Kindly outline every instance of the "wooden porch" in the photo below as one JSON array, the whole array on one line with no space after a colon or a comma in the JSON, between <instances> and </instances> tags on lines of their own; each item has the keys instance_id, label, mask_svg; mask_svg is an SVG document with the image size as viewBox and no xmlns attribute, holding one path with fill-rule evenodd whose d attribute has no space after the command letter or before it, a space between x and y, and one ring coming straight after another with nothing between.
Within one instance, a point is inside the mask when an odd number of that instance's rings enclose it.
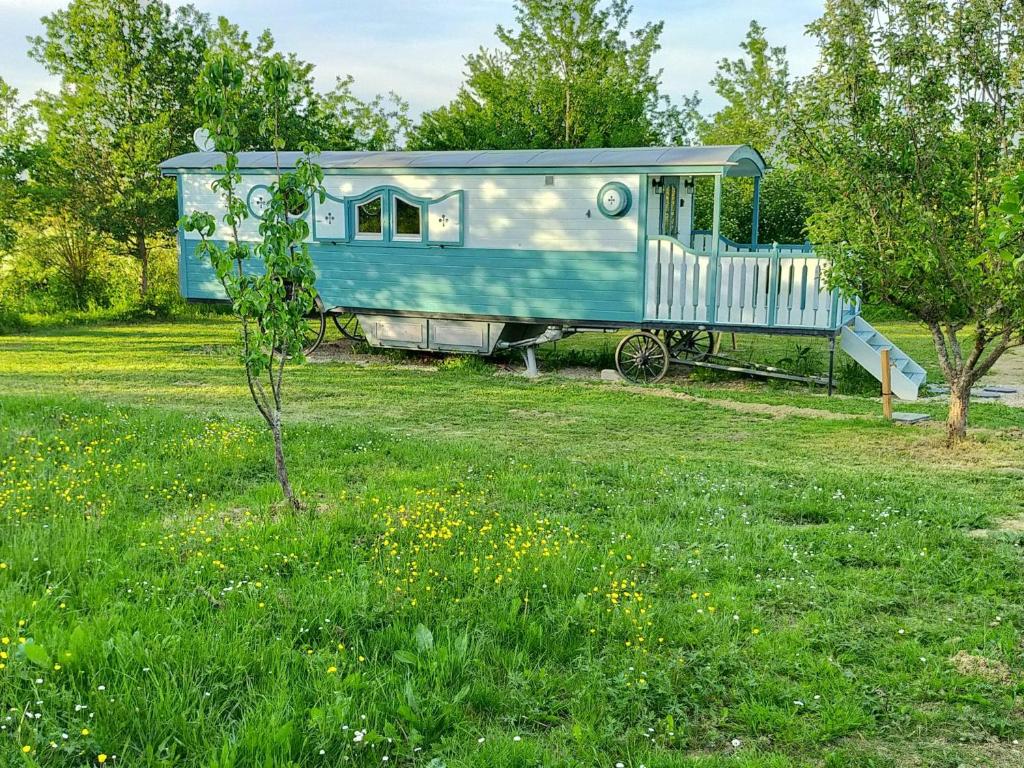
<instances>
[{"instance_id":1,"label":"wooden porch","mask_svg":"<svg viewBox=\"0 0 1024 768\"><path fill-rule=\"evenodd\" d=\"M809 244L787 245L740 244L705 232L695 232L689 245L669 236L649 237L647 243L645 293L645 321L710 326L748 327L752 329L822 332L836 332L859 314L859 301L845 297L827 286L828 262L815 255Z\"/></svg>"}]
</instances>

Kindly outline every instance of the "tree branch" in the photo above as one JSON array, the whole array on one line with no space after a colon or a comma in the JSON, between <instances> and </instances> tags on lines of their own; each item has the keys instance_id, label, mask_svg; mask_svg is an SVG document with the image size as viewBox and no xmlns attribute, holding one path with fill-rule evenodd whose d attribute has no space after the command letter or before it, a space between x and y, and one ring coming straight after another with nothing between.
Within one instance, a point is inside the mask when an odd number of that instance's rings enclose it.
<instances>
[{"instance_id":1,"label":"tree branch","mask_svg":"<svg viewBox=\"0 0 1024 768\"><path fill-rule=\"evenodd\" d=\"M941 327L938 322L928 322L928 327L931 332L935 348L938 354L940 368L948 384L952 385L956 377L952 366L950 362L946 340L943 334Z\"/></svg>"}]
</instances>

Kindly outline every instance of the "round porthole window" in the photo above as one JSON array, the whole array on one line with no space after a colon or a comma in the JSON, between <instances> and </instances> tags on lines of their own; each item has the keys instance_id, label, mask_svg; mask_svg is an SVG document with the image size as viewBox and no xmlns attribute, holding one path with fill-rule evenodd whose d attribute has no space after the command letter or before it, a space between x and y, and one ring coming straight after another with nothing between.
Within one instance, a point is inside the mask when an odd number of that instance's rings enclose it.
<instances>
[{"instance_id":1,"label":"round porthole window","mask_svg":"<svg viewBox=\"0 0 1024 768\"><path fill-rule=\"evenodd\" d=\"M609 182L603 186L598 194L597 204L599 209L604 216L612 218L621 217L629 211L631 204L631 197L629 189L620 182Z\"/></svg>"}]
</instances>

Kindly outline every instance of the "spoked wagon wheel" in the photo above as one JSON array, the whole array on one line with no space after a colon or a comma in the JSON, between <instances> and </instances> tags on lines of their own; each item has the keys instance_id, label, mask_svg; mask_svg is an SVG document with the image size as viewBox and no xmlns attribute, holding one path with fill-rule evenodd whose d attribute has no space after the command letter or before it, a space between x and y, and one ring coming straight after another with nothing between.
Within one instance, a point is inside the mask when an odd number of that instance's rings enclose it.
<instances>
[{"instance_id":1,"label":"spoked wagon wheel","mask_svg":"<svg viewBox=\"0 0 1024 768\"><path fill-rule=\"evenodd\" d=\"M715 346L713 333L706 331L690 331L668 330L663 332L664 341L670 352L672 359L701 361L713 352Z\"/></svg>"},{"instance_id":2,"label":"spoked wagon wheel","mask_svg":"<svg viewBox=\"0 0 1024 768\"><path fill-rule=\"evenodd\" d=\"M353 314L333 314L332 319L339 332L346 338L354 342L364 342L366 338L360 325L357 316Z\"/></svg>"},{"instance_id":3,"label":"spoked wagon wheel","mask_svg":"<svg viewBox=\"0 0 1024 768\"><path fill-rule=\"evenodd\" d=\"M670 360L669 351L664 342L653 333L646 331L640 331L625 337L616 348L615 358L616 368L621 376L631 382L646 384L658 382L667 372Z\"/></svg>"},{"instance_id":4,"label":"spoked wagon wheel","mask_svg":"<svg viewBox=\"0 0 1024 768\"><path fill-rule=\"evenodd\" d=\"M302 337L302 351L304 356L309 356L319 347L326 333L326 317L324 305L320 297L315 296L313 308L304 320L301 331ZM280 351L279 347L275 348Z\"/></svg>"},{"instance_id":5,"label":"spoked wagon wheel","mask_svg":"<svg viewBox=\"0 0 1024 768\"><path fill-rule=\"evenodd\" d=\"M323 340L326 332L326 315L322 300L317 296L314 301L313 308L305 320L302 331L303 335L303 355L309 356L319 347Z\"/></svg>"}]
</instances>

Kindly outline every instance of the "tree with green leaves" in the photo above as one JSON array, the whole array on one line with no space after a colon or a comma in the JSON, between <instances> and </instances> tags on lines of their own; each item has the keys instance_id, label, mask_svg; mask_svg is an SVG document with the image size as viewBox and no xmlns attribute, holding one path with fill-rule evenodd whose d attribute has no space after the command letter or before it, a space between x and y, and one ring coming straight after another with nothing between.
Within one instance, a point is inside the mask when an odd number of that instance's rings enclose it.
<instances>
[{"instance_id":1,"label":"tree with green leaves","mask_svg":"<svg viewBox=\"0 0 1024 768\"><path fill-rule=\"evenodd\" d=\"M785 47L771 45L767 39L766 28L756 21L751 21L744 40L740 44L741 56L735 59L721 58L711 85L725 104L709 118L694 114L696 133L702 144L749 144L761 151L772 170L761 182L758 242L799 242L804 239L806 222L809 212L806 196L807 177L787 158L783 139L788 133L793 88ZM753 183L748 179L732 180L723 187L721 228L724 235L743 242L750 241ZM710 228L713 194L711 184L699 184L698 189L698 228Z\"/></svg>"},{"instance_id":2,"label":"tree with green leaves","mask_svg":"<svg viewBox=\"0 0 1024 768\"><path fill-rule=\"evenodd\" d=\"M46 129L46 184L61 194L77 218L113 238L139 261L141 294L144 299L148 294L150 251L161 234L169 243L174 231L176 203L173 181L161 178L158 165L163 159L188 150L196 122L191 89L205 49L206 18L187 5L174 11L160 0L73 0L67 7L42 18L44 33L32 39L31 56L62 81L58 92L40 97L39 110Z\"/></svg>"},{"instance_id":3,"label":"tree with green leaves","mask_svg":"<svg viewBox=\"0 0 1024 768\"><path fill-rule=\"evenodd\" d=\"M17 223L22 217L29 170L34 165L35 148L33 138L34 122L31 110L19 100L18 91L0 78L0 256L14 247L17 231Z\"/></svg>"},{"instance_id":4,"label":"tree with green leaves","mask_svg":"<svg viewBox=\"0 0 1024 768\"><path fill-rule=\"evenodd\" d=\"M832 259L831 283L852 294L898 307L929 327L950 394L947 431L950 444L965 438L971 388L1010 347L1024 343L1024 288L1019 265L1005 258L992 233L999 221L1003 178L1021 171L1024 155L1020 134L1024 112L1024 38L1021 0L827 0L824 16L809 27L821 47L820 62L801 90L799 114L787 142L789 152L814 178L810 234L818 249Z\"/></svg>"},{"instance_id":5,"label":"tree with green leaves","mask_svg":"<svg viewBox=\"0 0 1024 768\"><path fill-rule=\"evenodd\" d=\"M99 283L106 254L102 236L66 212L50 211L38 215L33 221L32 231L25 237L27 248L31 248L40 267L52 276L50 288L52 293L62 298L65 304L76 311L89 308L90 300L104 293Z\"/></svg>"},{"instance_id":6,"label":"tree with green leaves","mask_svg":"<svg viewBox=\"0 0 1024 768\"><path fill-rule=\"evenodd\" d=\"M310 158L317 150L308 144L294 170L282 171L278 154L285 145L284 122L297 83L303 76L302 69L283 55L269 55L255 68L227 47L211 50L199 79L196 98L217 152L225 153L212 186L224 202L223 222L229 233L226 243L215 239L220 225L211 213L199 210L181 219L185 231L198 232L197 256L209 259L241 325L242 357L249 392L272 437L277 478L286 501L296 510L302 506L290 483L284 454L283 431L283 380L288 361L301 361L306 318L315 302L315 273L306 241L311 231L301 212L315 199L324 202L323 172ZM265 112L257 126L275 154L276 180L269 186L269 201L259 220L260 241L253 246L241 239L238 230L250 211L238 188L243 180L238 170L241 122L251 107L249 99L255 96Z\"/></svg>"},{"instance_id":7,"label":"tree with green leaves","mask_svg":"<svg viewBox=\"0 0 1024 768\"><path fill-rule=\"evenodd\" d=\"M1021 274L1024 280L1024 170L1007 178L1003 186L1003 193L998 207L993 216L990 231L989 245L1007 262L1013 265Z\"/></svg>"},{"instance_id":8,"label":"tree with green leaves","mask_svg":"<svg viewBox=\"0 0 1024 768\"><path fill-rule=\"evenodd\" d=\"M334 87L327 92L318 94L314 123L317 129L315 135L309 138L322 147L337 150L350 149L376 151L398 149L411 126L408 103L392 90L386 95L378 94L368 101L358 98L352 91L354 80L351 76L337 77Z\"/></svg>"},{"instance_id":9,"label":"tree with green leaves","mask_svg":"<svg viewBox=\"0 0 1024 768\"><path fill-rule=\"evenodd\" d=\"M785 47L769 45L765 27L752 19L744 39L740 44L741 56L736 59L721 58L711 84L718 96L724 100L724 104L712 117L700 120L697 129L703 142L724 144L748 143L760 150L766 159L773 160L783 153L778 145L788 117L787 107L790 100L791 82Z\"/></svg>"},{"instance_id":10,"label":"tree with green leaves","mask_svg":"<svg viewBox=\"0 0 1024 768\"><path fill-rule=\"evenodd\" d=\"M411 149L450 149L644 146L666 141L680 141L681 114L660 92L660 70L652 70L652 57L658 49L662 23L648 23L636 30L629 30L630 8L624 0L594 0L517 0L514 28L497 27L496 35L502 47L496 50L482 49L466 57L466 79L452 103L426 114L408 137Z\"/></svg>"},{"instance_id":11,"label":"tree with green leaves","mask_svg":"<svg viewBox=\"0 0 1024 768\"><path fill-rule=\"evenodd\" d=\"M273 57L282 56L295 73L281 104L280 133L286 147L297 148L307 141L330 150L379 150L396 149L409 124L407 104L394 93L363 101L352 92L353 80L350 76L337 78L334 87L325 93L317 91L313 78L314 66L294 54L276 52L274 36L266 29L253 41L247 32L221 16L209 34L209 45L223 51L231 51L245 67L256 70ZM261 84L252 81L242 84L249 91L243 94L239 106L238 130L241 151L264 149L265 136L260 127L266 107L259 102Z\"/></svg>"}]
</instances>

